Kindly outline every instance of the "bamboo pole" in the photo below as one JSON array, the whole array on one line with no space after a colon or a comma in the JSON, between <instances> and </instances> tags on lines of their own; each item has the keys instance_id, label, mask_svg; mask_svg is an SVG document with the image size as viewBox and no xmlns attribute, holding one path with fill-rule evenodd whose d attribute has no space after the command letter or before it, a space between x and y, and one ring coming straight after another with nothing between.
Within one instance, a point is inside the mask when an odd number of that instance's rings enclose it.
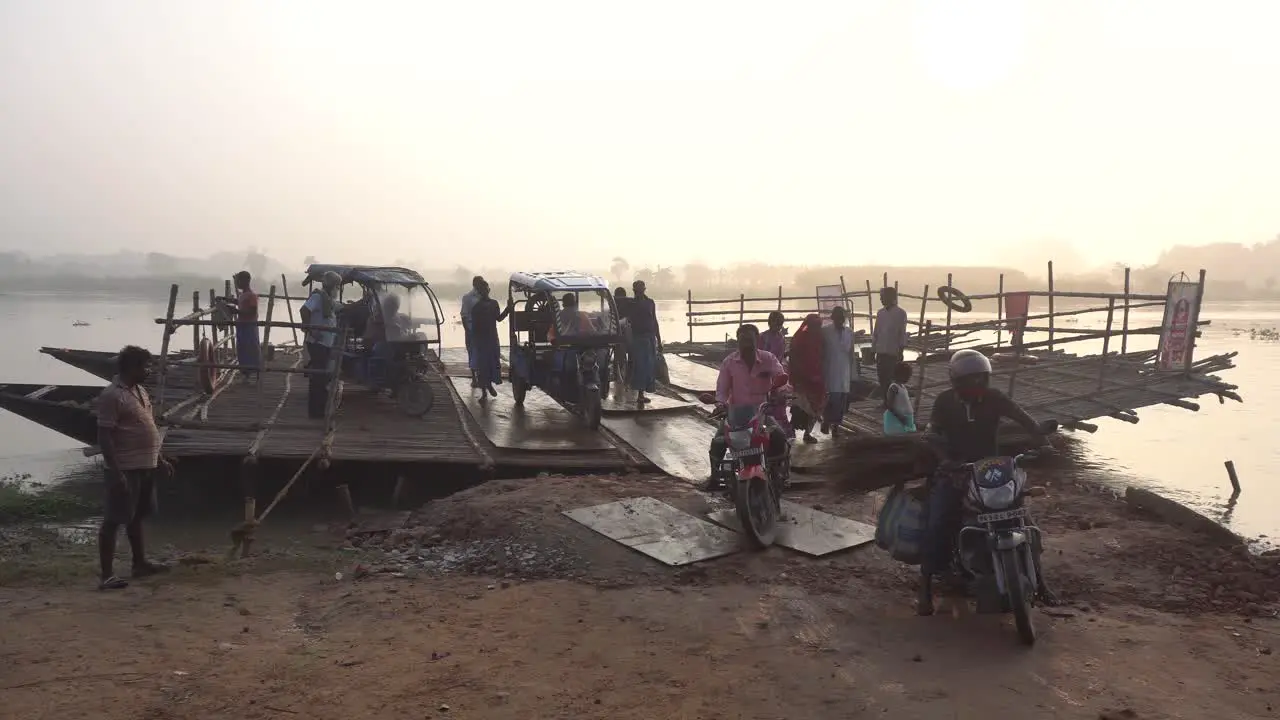
<instances>
[{"instance_id":1,"label":"bamboo pole","mask_svg":"<svg viewBox=\"0 0 1280 720\"><path fill-rule=\"evenodd\" d=\"M888 287L888 274L885 270L882 277L882 287Z\"/></svg>"},{"instance_id":2,"label":"bamboo pole","mask_svg":"<svg viewBox=\"0 0 1280 720\"><path fill-rule=\"evenodd\" d=\"M951 335L953 331L952 326L952 309L950 304L946 302L946 330L944 350L949 350L951 345ZM948 288L952 288L953 278L952 273L947 273L947 284Z\"/></svg>"},{"instance_id":3,"label":"bamboo pole","mask_svg":"<svg viewBox=\"0 0 1280 720\"><path fill-rule=\"evenodd\" d=\"M777 310L780 311L782 310L783 300L783 288L781 284L778 287Z\"/></svg>"},{"instance_id":4,"label":"bamboo pole","mask_svg":"<svg viewBox=\"0 0 1280 720\"><path fill-rule=\"evenodd\" d=\"M218 328L215 324L210 331L210 336L216 358L216 351L218 347ZM208 296L209 298L209 304L208 306L211 311L216 308L216 294L214 289L210 288Z\"/></svg>"},{"instance_id":5,"label":"bamboo pole","mask_svg":"<svg viewBox=\"0 0 1280 720\"><path fill-rule=\"evenodd\" d=\"M1124 273L1124 286L1122 331L1121 338L1121 355L1127 353L1127 344L1129 329L1130 298L1131 284L1131 269L1126 266Z\"/></svg>"},{"instance_id":6,"label":"bamboo pole","mask_svg":"<svg viewBox=\"0 0 1280 720\"><path fill-rule=\"evenodd\" d=\"M875 324L874 311L872 300L871 284L869 278L866 282L866 286L868 310L869 326L869 332L874 335Z\"/></svg>"},{"instance_id":7,"label":"bamboo pole","mask_svg":"<svg viewBox=\"0 0 1280 720\"><path fill-rule=\"evenodd\" d=\"M258 355L259 365L256 375L257 395L257 416L260 422L262 419L265 401L264 394L264 380L267 365L266 348L269 339L276 292L276 286L270 285L269 296L266 314L267 326L260 342Z\"/></svg>"},{"instance_id":8,"label":"bamboo pole","mask_svg":"<svg viewBox=\"0 0 1280 720\"><path fill-rule=\"evenodd\" d=\"M282 272L281 277L281 289L284 294L284 298L288 312L289 322L294 324L294 315L291 304L292 300L289 296L289 292L288 288L286 275ZM294 345L299 345L298 331L296 327L292 327L292 334Z\"/></svg>"},{"instance_id":9,"label":"bamboo pole","mask_svg":"<svg viewBox=\"0 0 1280 720\"><path fill-rule=\"evenodd\" d=\"M1103 345L1101 358L1099 363L1098 386L1100 391L1103 387L1107 365L1107 361L1109 350L1109 345L1112 332L1114 312L1115 308L1115 300L1111 299L1109 302L1105 333L1103 337Z\"/></svg>"},{"instance_id":10,"label":"bamboo pole","mask_svg":"<svg viewBox=\"0 0 1280 720\"><path fill-rule=\"evenodd\" d=\"M1054 283L1053 265L1052 261L1048 261L1047 267L1048 275L1048 302L1049 312L1048 349L1053 352L1054 346Z\"/></svg>"},{"instance_id":11,"label":"bamboo pole","mask_svg":"<svg viewBox=\"0 0 1280 720\"><path fill-rule=\"evenodd\" d=\"M913 406L913 416L918 417L923 394L924 381L927 367L925 360L927 354L922 352L917 355L917 374L916 391ZM931 321L926 321L922 326L919 335L923 342L931 331L932 326ZM924 294L927 302L927 286ZM922 318L924 312L922 303Z\"/></svg>"},{"instance_id":12,"label":"bamboo pole","mask_svg":"<svg viewBox=\"0 0 1280 720\"><path fill-rule=\"evenodd\" d=\"M739 304L739 326L745 323L745 294L740 295Z\"/></svg>"},{"instance_id":13,"label":"bamboo pole","mask_svg":"<svg viewBox=\"0 0 1280 720\"><path fill-rule=\"evenodd\" d=\"M1004 274L1000 273L998 281L997 302L997 333L996 346L998 350L1002 345L1002 337L1004 306Z\"/></svg>"},{"instance_id":14,"label":"bamboo pole","mask_svg":"<svg viewBox=\"0 0 1280 720\"><path fill-rule=\"evenodd\" d=\"M692 312L693 301L691 289L687 289L687 321L689 342L693 344L693 325Z\"/></svg>"},{"instance_id":15,"label":"bamboo pole","mask_svg":"<svg viewBox=\"0 0 1280 720\"><path fill-rule=\"evenodd\" d=\"M1190 372L1193 360L1197 334L1196 329L1198 326L1199 316L1203 299L1206 280L1206 270L1202 269L1199 272L1198 284L1195 298L1194 315L1189 324L1188 333L1188 344L1184 364L1184 371Z\"/></svg>"},{"instance_id":16,"label":"bamboo pole","mask_svg":"<svg viewBox=\"0 0 1280 720\"><path fill-rule=\"evenodd\" d=\"M171 336L174 331L172 324L179 286L172 283L167 306L165 325L160 352L161 365L160 369L159 386L157 392L157 401L153 406L155 412L159 412L164 408L168 362L167 357Z\"/></svg>"},{"instance_id":17,"label":"bamboo pole","mask_svg":"<svg viewBox=\"0 0 1280 720\"><path fill-rule=\"evenodd\" d=\"M193 351L198 354L200 345L200 330L199 326L192 325L193 337ZM193 309L192 307L193 316L201 312L200 303L200 293L196 289L193 293Z\"/></svg>"},{"instance_id":18,"label":"bamboo pole","mask_svg":"<svg viewBox=\"0 0 1280 720\"><path fill-rule=\"evenodd\" d=\"M854 315L852 312L852 302L844 297L846 290L845 280L842 274L839 277L841 289L841 300L842 306L845 310L848 317L849 327L852 333L853 331Z\"/></svg>"},{"instance_id":19,"label":"bamboo pole","mask_svg":"<svg viewBox=\"0 0 1280 720\"><path fill-rule=\"evenodd\" d=\"M234 357L238 357L238 348L237 341L235 338L236 334L233 326L228 334L232 338L231 343L231 355ZM230 299L232 296L232 286L231 281L228 279L224 281L224 297Z\"/></svg>"}]
</instances>

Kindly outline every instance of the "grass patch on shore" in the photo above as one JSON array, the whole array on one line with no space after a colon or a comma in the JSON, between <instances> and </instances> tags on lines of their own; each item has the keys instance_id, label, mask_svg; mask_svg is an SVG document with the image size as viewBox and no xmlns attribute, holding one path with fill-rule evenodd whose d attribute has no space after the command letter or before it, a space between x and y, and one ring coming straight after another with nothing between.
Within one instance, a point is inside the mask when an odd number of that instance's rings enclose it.
<instances>
[{"instance_id":1,"label":"grass patch on shore","mask_svg":"<svg viewBox=\"0 0 1280 720\"><path fill-rule=\"evenodd\" d=\"M94 505L83 498L60 490L52 490L33 492L24 484L29 478L28 474L0 476L0 524L63 520L81 517L94 511Z\"/></svg>"}]
</instances>

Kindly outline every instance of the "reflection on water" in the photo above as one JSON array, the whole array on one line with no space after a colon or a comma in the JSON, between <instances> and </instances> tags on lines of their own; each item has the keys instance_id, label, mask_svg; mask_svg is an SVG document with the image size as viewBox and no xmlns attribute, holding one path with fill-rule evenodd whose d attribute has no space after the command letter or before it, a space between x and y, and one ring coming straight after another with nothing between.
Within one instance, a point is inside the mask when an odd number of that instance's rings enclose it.
<instances>
[{"instance_id":1,"label":"reflection on water","mask_svg":"<svg viewBox=\"0 0 1280 720\"><path fill-rule=\"evenodd\" d=\"M1280 488L1270 481L1280 454L1274 439L1280 436L1280 376L1272 369L1280 366L1280 346L1267 331L1280 326L1280 303L1206 303L1202 318L1214 321L1197 344L1196 357L1238 350L1237 368L1224 377L1239 386L1246 404L1219 404L1214 397L1201 398L1199 413L1163 405L1139 410L1140 424L1133 425L1105 418L1096 421L1100 432L1081 436L1096 466L1134 477L1214 517L1227 519L1235 530L1249 536L1280 536L1280 521L1273 509L1280 505ZM37 352L40 345L112 350L129 343L158 348L161 334L152 319L163 314L163 303L131 300L9 295L0 296L0 329L8 341L0 345L0 382L54 383L104 385L103 381ZM0 410L0 474L29 473L33 480L49 483L98 481L95 462L81 457L76 442ZM687 340L683 301L657 303L664 340ZM445 346L463 346L457 299L442 298L446 322L441 332ZM1059 327L1058 340L1073 336L1071 331L1106 327L1105 313L1078 316ZM1222 463L1234 460L1244 490L1228 516L1231 489ZM1130 313L1130 327L1159 326L1160 313L1140 308ZM726 325L697 329L695 340L722 340L734 328ZM1100 352L1100 339L1063 344L1062 349L1080 353ZM1156 335L1132 337L1128 350L1155 348ZM994 319L994 313L973 312L964 321ZM1047 310L1038 297L1029 310L1033 314ZM1047 338L1046 334L1028 333L1028 343ZM941 324L946 316L938 312L927 317ZM90 326L73 327L76 320L88 321Z\"/></svg>"}]
</instances>

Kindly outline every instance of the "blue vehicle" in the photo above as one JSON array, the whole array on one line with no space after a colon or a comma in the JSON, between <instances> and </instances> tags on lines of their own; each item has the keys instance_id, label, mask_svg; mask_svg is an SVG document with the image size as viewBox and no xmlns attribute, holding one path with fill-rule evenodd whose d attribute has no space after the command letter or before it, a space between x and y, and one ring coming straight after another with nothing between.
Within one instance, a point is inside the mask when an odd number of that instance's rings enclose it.
<instances>
[{"instance_id":1,"label":"blue vehicle","mask_svg":"<svg viewBox=\"0 0 1280 720\"><path fill-rule=\"evenodd\" d=\"M326 272L336 272L342 279L338 319L345 341L338 370L342 380L390 394L406 414L420 418L433 408L434 395L427 378L434 371L428 352L433 344L439 357L443 313L434 292L419 273L404 268L349 265L313 264L307 268L304 285L317 284Z\"/></svg>"},{"instance_id":2,"label":"blue vehicle","mask_svg":"<svg viewBox=\"0 0 1280 720\"><path fill-rule=\"evenodd\" d=\"M509 300L513 308L509 317L510 337L510 377L515 403L522 405L528 389L536 387L585 420L590 428L595 429L600 425L602 399L608 395L612 351L621 340L618 310L607 282L598 276L566 271L562 272L521 272L511 274L509 284Z\"/></svg>"}]
</instances>

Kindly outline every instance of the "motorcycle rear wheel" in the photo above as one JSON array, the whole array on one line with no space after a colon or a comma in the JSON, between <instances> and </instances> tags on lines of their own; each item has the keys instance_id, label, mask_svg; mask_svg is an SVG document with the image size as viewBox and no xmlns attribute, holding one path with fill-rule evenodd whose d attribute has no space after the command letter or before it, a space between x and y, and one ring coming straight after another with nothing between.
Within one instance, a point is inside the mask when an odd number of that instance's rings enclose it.
<instances>
[{"instance_id":1,"label":"motorcycle rear wheel","mask_svg":"<svg viewBox=\"0 0 1280 720\"><path fill-rule=\"evenodd\" d=\"M1008 594L1019 638L1024 645L1031 646L1035 644L1037 635L1031 616L1031 596L1025 583L1024 565L1021 561L1019 549L1002 553L1002 566Z\"/></svg>"},{"instance_id":2,"label":"motorcycle rear wheel","mask_svg":"<svg viewBox=\"0 0 1280 720\"><path fill-rule=\"evenodd\" d=\"M779 511L770 482L762 476L745 480L739 479L737 483L737 491L734 499L737 518L743 533L754 548L763 549L772 545L776 538Z\"/></svg>"}]
</instances>

